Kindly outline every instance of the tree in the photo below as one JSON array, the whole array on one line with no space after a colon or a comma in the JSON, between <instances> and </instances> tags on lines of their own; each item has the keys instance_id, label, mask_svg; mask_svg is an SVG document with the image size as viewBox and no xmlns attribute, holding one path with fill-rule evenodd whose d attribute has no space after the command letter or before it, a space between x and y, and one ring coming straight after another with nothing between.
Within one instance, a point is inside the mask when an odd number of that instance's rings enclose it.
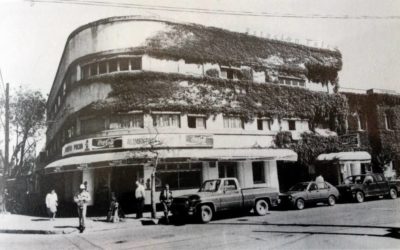
<instances>
[{"instance_id":1,"label":"tree","mask_svg":"<svg viewBox=\"0 0 400 250\"><path fill-rule=\"evenodd\" d=\"M155 130L155 136L151 138L149 138L143 146L144 146L142 149L130 151L131 158L132 157L146 159L147 161L147 166L152 167L152 170L150 178L151 201L151 216L154 220L156 217L156 203L155 198L156 186L155 181L156 181L155 177L159 160L159 152L156 150L157 146L161 145L162 144L158 138L158 132L159 131ZM148 130L151 135L151 131L149 127Z\"/></svg>"},{"instance_id":2,"label":"tree","mask_svg":"<svg viewBox=\"0 0 400 250\"><path fill-rule=\"evenodd\" d=\"M45 115L46 101L41 92L29 89L24 89L20 87L11 99L10 108L10 122L16 132L16 141L17 141L12 154L10 168L7 175L18 176L26 170L25 168L30 166L30 164L25 164L25 159L31 158L30 154L34 153L39 131L45 126Z\"/></svg>"}]
</instances>

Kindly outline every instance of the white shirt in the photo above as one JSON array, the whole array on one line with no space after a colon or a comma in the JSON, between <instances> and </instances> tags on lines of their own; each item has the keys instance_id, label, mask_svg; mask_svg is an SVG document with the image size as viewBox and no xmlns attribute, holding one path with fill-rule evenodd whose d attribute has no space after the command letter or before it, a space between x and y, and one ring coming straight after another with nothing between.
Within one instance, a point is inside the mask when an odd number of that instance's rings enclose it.
<instances>
[{"instance_id":1,"label":"white shirt","mask_svg":"<svg viewBox=\"0 0 400 250\"><path fill-rule=\"evenodd\" d=\"M145 198L145 190L143 185L139 184L135 191L135 196L137 199L140 198Z\"/></svg>"},{"instance_id":2,"label":"white shirt","mask_svg":"<svg viewBox=\"0 0 400 250\"><path fill-rule=\"evenodd\" d=\"M49 208L55 206L57 206L58 198L56 193L52 194L54 193L48 193L46 196L46 207Z\"/></svg>"}]
</instances>

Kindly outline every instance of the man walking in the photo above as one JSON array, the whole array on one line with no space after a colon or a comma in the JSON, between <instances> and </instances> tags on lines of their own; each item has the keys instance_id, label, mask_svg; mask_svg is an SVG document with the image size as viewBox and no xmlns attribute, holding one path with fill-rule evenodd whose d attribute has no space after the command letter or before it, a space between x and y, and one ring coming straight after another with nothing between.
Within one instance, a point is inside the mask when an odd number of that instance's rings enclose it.
<instances>
[{"instance_id":1,"label":"man walking","mask_svg":"<svg viewBox=\"0 0 400 250\"><path fill-rule=\"evenodd\" d=\"M166 224L169 224L169 216L168 218L170 207L172 202L173 196L172 198L172 193L169 189L169 185L167 184L165 184L164 189L161 191L160 196L160 201L162 205Z\"/></svg>"},{"instance_id":2,"label":"man walking","mask_svg":"<svg viewBox=\"0 0 400 250\"><path fill-rule=\"evenodd\" d=\"M136 188L135 192L136 204L136 218L139 219L143 217L143 211L145 199L145 190L143 185L138 181L136 181Z\"/></svg>"},{"instance_id":3,"label":"man walking","mask_svg":"<svg viewBox=\"0 0 400 250\"><path fill-rule=\"evenodd\" d=\"M80 190L74 197L74 201L77 205L77 207L79 218L79 228L81 234L85 229L85 224L87 208L87 204L91 199L90 195L86 190L86 188L84 184L81 184L80 186Z\"/></svg>"}]
</instances>

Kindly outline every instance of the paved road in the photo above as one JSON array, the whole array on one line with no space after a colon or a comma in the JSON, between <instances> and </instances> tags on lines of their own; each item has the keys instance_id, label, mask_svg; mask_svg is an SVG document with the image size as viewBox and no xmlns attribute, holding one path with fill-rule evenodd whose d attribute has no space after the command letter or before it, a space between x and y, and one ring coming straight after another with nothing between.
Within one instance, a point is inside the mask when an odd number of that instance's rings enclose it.
<instances>
[{"instance_id":1,"label":"paved road","mask_svg":"<svg viewBox=\"0 0 400 250\"><path fill-rule=\"evenodd\" d=\"M208 224L189 224L176 226L156 225L139 226L131 229L124 228L93 232L88 231L83 234L59 235L0 235L0 249L140 249L295 249L400 249L400 199L394 200L387 200L382 199L369 201L361 204L337 204L334 208L323 205L307 208L301 211L291 211L275 210L263 217L249 215L238 217L225 217L215 220Z\"/></svg>"}]
</instances>

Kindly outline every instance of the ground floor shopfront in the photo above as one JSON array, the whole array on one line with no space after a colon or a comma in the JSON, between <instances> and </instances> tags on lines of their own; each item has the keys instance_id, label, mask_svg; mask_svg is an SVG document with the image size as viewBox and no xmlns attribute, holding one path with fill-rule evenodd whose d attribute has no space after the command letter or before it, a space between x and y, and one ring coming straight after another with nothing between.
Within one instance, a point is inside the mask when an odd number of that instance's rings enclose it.
<instances>
[{"instance_id":1,"label":"ground floor shopfront","mask_svg":"<svg viewBox=\"0 0 400 250\"><path fill-rule=\"evenodd\" d=\"M178 152L160 152L160 157L156 169L156 200L158 201L159 192L164 184L169 184L174 196L177 196L197 191L203 180L224 177L234 177L238 179L242 187L266 186L280 189L277 164L281 161L297 161L297 155L293 151L280 149L207 150L198 150ZM150 178L154 167L143 158L132 157L132 153L124 152L108 153L75 156L59 160L48 165L45 170L43 191L55 188L61 202L69 203L73 199L73 195L77 192L81 183L85 183L92 197L91 206L104 211L107 207L111 192L115 193L119 199L124 209L128 212L132 211L135 203L134 194L136 180L142 181L146 189L146 204L150 204Z\"/></svg>"}]
</instances>

